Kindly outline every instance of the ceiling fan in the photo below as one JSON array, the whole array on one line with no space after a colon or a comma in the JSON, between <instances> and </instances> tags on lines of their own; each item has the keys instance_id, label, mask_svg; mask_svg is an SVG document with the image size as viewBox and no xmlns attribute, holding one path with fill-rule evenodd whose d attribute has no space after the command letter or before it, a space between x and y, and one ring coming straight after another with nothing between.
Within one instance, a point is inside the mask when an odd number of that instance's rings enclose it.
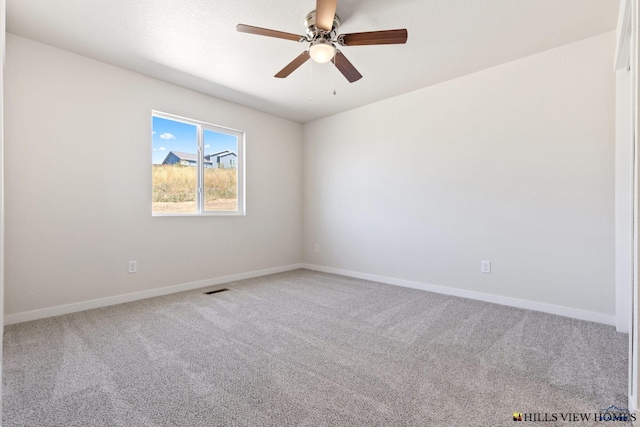
<instances>
[{"instance_id":1,"label":"ceiling fan","mask_svg":"<svg viewBox=\"0 0 640 427\"><path fill-rule=\"evenodd\" d=\"M302 65L310 58L319 63L333 62L336 67L351 84L363 77L335 45L346 46L391 44L406 44L408 34L406 29L401 29L343 34L337 36L337 30L341 23L336 11L338 0L316 0L316 9L308 14L305 19L306 35L300 35L242 24L238 24L236 29L240 32L284 39L299 42L309 42L309 47L274 76L278 78L285 78Z\"/></svg>"}]
</instances>

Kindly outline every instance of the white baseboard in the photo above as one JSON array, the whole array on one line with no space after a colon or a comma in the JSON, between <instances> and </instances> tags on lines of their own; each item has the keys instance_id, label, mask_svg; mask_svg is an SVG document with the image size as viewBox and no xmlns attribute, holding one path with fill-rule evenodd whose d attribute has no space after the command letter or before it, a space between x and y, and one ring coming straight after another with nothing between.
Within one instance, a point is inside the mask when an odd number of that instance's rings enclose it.
<instances>
[{"instance_id":1,"label":"white baseboard","mask_svg":"<svg viewBox=\"0 0 640 427\"><path fill-rule=\"evenodd\" d=\"M297 269L304 268L302 264L292 264L290 265L243 273L181 284L160 288L103 298L47 308L8 315L4 315L4 325L8 325L46 318L108 306L164 295L218 285L225 283L289 271Z\"/></svg>"},{"instance_id":2,"label":"white baseboard","mask_svg":"<svg viewBox=\"0 0 640 427\"><path fill-rule=\"evenodd\" d=\"M615 316L567 307L501 296L466 290L364 273L310 264L293 264L284 266L215 278L138 292L97 299L8 315L4 315L4 325L9 325L118 304L159 296L217 285L234 281L252 278L289 271L301 268L373 281L448 295L472 299L553 314L615 326Z\"/></svg>"},{"instance_id":3,"label":"white baseboard","mask_svg":"<svg viewBox=\"0 0 640 427\"><path fill-rule=\"evenodd\" d=\"M357 272L311 264L303 264L303 268L311 270L342 275L345 276L416 289L442 294L478 300L508 306L553 314L576 319L595 322L613 326L617 325L615 315L610 315L562 306L484 293L449 287L393 278L370 274Z\"/></svg>"}]
</instances>

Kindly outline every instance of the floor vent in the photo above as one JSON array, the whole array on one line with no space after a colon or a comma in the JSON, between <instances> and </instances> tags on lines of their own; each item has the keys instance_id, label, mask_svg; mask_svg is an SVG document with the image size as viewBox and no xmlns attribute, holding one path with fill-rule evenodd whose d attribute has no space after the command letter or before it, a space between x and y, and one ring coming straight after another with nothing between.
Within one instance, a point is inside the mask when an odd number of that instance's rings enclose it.
<instances>
[{"instance_id":1,"label":"floor vent","mask_svg":"<svg viewBox=\"0 0 640 427\"><path fill-rule=\"evenodd\" d=\"M214 290L212 291L204 292L204 294L209 295L218 293L227 291L230 289L224 288L222 289Z\"/></svg>"}]
</instances>

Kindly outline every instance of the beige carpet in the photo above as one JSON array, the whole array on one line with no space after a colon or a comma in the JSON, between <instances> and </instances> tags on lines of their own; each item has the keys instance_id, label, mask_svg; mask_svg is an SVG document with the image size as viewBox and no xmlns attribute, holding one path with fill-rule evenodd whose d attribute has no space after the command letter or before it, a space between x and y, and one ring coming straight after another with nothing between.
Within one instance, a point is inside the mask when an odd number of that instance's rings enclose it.
<instances>
[{"instance_id":1,"label":"beige carpet","mask_svg":"<svg viewBox=\"0 0 640 427\"><path fill-rule=\"evenodd\" d=\"M627 335L616 333L613 327L529 311L304 270L226 284L229 291L207 295L198 290L6 327L4 339L3 426L489 426L514 425L513 412L559 418L543 425L624 425L619 421L596 424L592 417L612 405L627 407ZM563 422L560 416L570 413L590 413L590 422Z\"/></svg>"}]
</instances>

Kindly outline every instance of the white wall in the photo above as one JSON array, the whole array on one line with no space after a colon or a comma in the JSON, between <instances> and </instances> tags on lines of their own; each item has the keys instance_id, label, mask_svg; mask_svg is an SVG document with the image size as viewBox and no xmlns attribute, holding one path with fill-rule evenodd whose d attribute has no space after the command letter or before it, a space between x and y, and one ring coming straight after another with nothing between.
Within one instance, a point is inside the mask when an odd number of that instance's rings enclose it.
<instances>
[{"instance_id":1,"label":"white wall","mask_svg":"<svg viewBox=\"0 0 640 427\"><path fill-rule=\"evenodd\" d=\"M301 259L301 125L191 91L13 35L8 33L5 96L6 247L6 311L8 315L196 281L299 263ZM246 131L247 216L243 217L151 217L151 113L153 109ZM128 260L138 260L138 274L127 274Z\"/></svg>"},{"instance_id":2,"label":"white wall","mask_svg":"<svg viewBox=\"0 0 640 427\"><path fill-rule=\"evenodd\" d=\"M6 10L5 0L0 0L0 330L3 337L4 329L4 291L5 261L6 252L5 247L4 212L4 138L4 131L3 127L4 117L3 110L4 96L4 68L5 46ZM0 381L0 415L2 411L2 381ZM2 339L0 339L0 372L2 367Z\"/></svg>"},{"instance_id":3,"label":"white wall","mask_svg":"<svg viewBox=\"0 0 640 427\"><path fill-rule=\"evenodd\" d=\"M612 32L304 125L303 177L303 249L305 262L313 265L483 293L582 310L613 322L615 310L614 261L614 181L615 85L613 68L614 36ZM480 273L482 259L492 261L492 274ZM314 243L320 243L321 253L314 253Z\"/></svg>"}]
</instances>

